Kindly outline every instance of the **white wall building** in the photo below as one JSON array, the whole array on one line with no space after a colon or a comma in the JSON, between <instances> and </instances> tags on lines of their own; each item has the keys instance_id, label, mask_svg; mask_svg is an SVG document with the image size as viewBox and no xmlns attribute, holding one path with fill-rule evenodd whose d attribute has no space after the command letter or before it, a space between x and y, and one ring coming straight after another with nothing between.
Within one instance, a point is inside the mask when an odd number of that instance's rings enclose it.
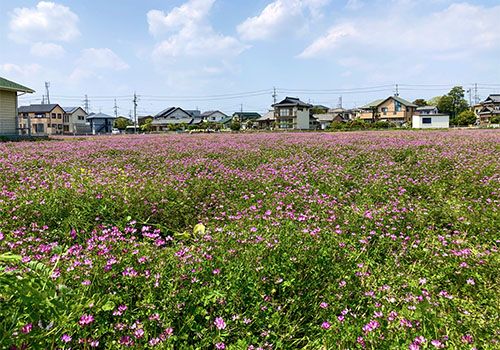
<instances>
[{"instance_id":1,"label":"white wall building","mask_svg":"<svg viewBox=\"0 0 500 350\"><path fill-rule=\"evenodd\" d=\"M412 127L418 129L428 129L445 128L449 128L449 116L441 114L425 114L421 115L414 115L412 119Z\"/></svg>"}]
</instances>

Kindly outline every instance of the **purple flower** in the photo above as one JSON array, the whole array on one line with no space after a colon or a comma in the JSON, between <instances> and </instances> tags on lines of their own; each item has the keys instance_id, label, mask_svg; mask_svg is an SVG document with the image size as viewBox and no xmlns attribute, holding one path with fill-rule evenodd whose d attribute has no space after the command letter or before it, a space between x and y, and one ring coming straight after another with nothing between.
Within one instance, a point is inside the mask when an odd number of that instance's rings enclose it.
<instances>
[{"instance_id":1,"label":"purple flower","mask_svg":"<svg viewBox=\"0 0 500 350\"><path fill-rule=\"evenodd\" d=\"M462 335L461 340L462 342L467 344L471 344L474 343L474 340L472 336L473 335L467 334L463 336Z\"/></svg>"},{"instance_id":2,"label":"purple flower","mask_svg":"<svg viewBox=\"0 0 500 350\"><path fill-rule=\"evenodd\" d=\"M21 332L25 334L26 334L30 333L33 327L32 323L29 323L25 325L21 328Z\"/></svg>"},{"instance_id":3,"label":"purple flower","mask_svg":"<svg viewBox=\"0 0 500 350\"><path fill-rule=\"evenodd\" d=\"M380 326L379 322L375 320L371 320L369 323L364 326L363 325L363 330L365 333L369 333L380 327Z\"/></svg>"},{"instance_id":4,"label":"purple flower","mask_svg":"<svg viewBox=\"0 0 500 350\"><path fill-rule=\"evenodd\" d=\"M137 339L139 339L143 337L145 332L144 331L142 328L138 328L140 329L135 330L134 335Z\"/></svg>"},{"instance_id":5,"label":"purple flower","mask_svg":"<svg viewBox=\"0 0 500 350\"><path fill-rule=\"evenodd\" d=\"M323 303L320 303L320 307L323 309L324 309L328 308L329 304L325 302L321 302Z\"/></svg>"},{"instance_id":6,"label":"purple flower","mask_svg":"<svg viewBox=\"0 0 500 350\"><path fill-rule=\"evenodd\" d=\"M321 326L322 328L326 330L330 329L331 325L328 321L324 321Z\"/></svg>"},{"instance_id":7,"label":"purple flower","mask_svg":"<svg viewBox=\"0 0 500 350\"><path fill-rule=\"evenodd\" d=\"M214 322L215 325L218 330L222 330L226 328L226 324L223 319L224 318L218 317L217 317Z\"/></svg>"},{"instance_id":8,"label":"purple flower","mask_svg":"<svg viewBox=\"0 0 500 350\"><path fill-rule=\"evenodd\" d=\"M81 316L79 322L80 325L83 326L87 325L93 322L94 320L94 316L85 314Z\"/></svg>"},{"instance_id":9,"label":"purple flower","mask_svg":"<svg viewBox=\"0 0 500 350\"><path fill-rule=\"evenodd\" d=\"M218 350L224 350L226 347L224 343L222 342L215 344L215 348Z\"/></svg>"},{"instance_id":10,"label":"purple flower","mask_svg":"<svg viewBox=\"0 0 500 350\"><path fill-rule=\"evenodd\" d=\"M66 343L70 342L72 339L72 337L71 336L67 334L63 334L61 338L62 341Z\"/></svg>"}]
</instances>

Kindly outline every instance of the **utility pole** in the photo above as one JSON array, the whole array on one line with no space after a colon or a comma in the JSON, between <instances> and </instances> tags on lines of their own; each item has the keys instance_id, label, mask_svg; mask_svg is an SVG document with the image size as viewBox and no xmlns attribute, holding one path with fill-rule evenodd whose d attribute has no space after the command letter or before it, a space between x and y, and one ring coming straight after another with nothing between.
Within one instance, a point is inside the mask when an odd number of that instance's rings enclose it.
<instances>
[{"instance_id":1,"label":"utility pole","mask_svg":"<svg viewBox=\"0 0 500 350\"><path fill-rule=\"evenodd\" d=\"M89 113L89 100L87 95L85 95L84 104L84 109L87 114Z\"/></svg>"},{"instance_id":2,"label":"utility pole","mask_svg":"<svg viewBox=\"0 0 500 350\"><path fill-rule=\"evenodd\" d=\"M469 88L467 91L467 92L469 95L469 105L472 110L472 88Z\"/></svg>"},{"instance_id":3,"label":"utility pole","mask_svg":"<svg viewBox=\"0 0 500 350\"><path fill-rule=\"evenodd\" d=\"M42 99L41 103L42 105L45 104L45 95L42 95Z\"/></svg>"},{"instance_id":4,"label":"utility pole","mask_svg":"<svg viewBox=\"0 0 500 350\"><path fill-rule=\"evenodd\" d=\"M47 104L50 104L50 96L49 92L50 82L45 82L45 86L47 99Z\"/></svg>"},{"instance_id":5,"label":"utility pole","mask_svg":"<svg viewBox=\"0 0 500 350\"><path fill-rule=\"evenodd\" d=\"M240 112L243 113L243 104L240 104Z\"/></svg>"},{"instance_id":6,"label":"utility pole","mask_svg":"<svg viewBox=\"0 0 500 350\"><path fill-rule=\"evenodd\" d=\"M277 94L275 86L273 89L273 95L272 93L273 100L273 104L276 104L277 102Z\"/></svg>"},{"instance_id":7,"label":"utility pole","mask_svg":"<svg viewBox=\"0 0 500 350\"><path fill-rule=\"evenodd\" d=\"M479 84L475 83L474 88L474 102L476 105L479 104L480 100L479 102L478 89L478 85Z\"/></svg>"},{"instance_id":8,"label":"utility pole","mask_svg":"<svg viewBox=\"0 0 500 350\"><path fill-rule=\"evenodd\" d=\"M117 114L118 109L116 101L116 99L114 99L114 114L116 119L118 116L118 112Z\"/></svg>"},{"instance_id":9,"label":"utility pole","mask_svg":"<svg viewBox=\"0 0 500 350\"><path fill-rule=\"evenodd\" d=\"M138 134L137 133L137 101L138 101L136 93L134 91L134 97L133 101L134 105L134 133Z\"/></svg>"}]
</instances>

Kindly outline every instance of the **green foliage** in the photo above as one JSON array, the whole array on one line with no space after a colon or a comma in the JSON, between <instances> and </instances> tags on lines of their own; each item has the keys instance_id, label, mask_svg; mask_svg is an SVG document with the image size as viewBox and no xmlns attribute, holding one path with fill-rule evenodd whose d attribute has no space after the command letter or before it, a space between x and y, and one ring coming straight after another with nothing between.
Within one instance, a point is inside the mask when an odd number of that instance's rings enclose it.
<instances>
[{"instance_id":1,"label":"green foliage","mask_svg":"<svg viewBox=\"0 0 500 350\"><path fill-rule=\"evenodd\" d=\"M123 117L118 117L114 122L114 127L120 130L125 130L127 126L129 126L133 125L133 123L130 119Z\"/></svg>"},{"instance_id":2,"label":"green foliage","mask_svg":"<svg viewBox=\"0 0 500 350\"><path fill-rule=\"evenodd\" d=\"M421 98L414 100L413 103L414 104L418 106L419 107L427 106L429 105L427 101L424 99Z\"/></svg>"},{"instance_id":3,"label":"green foliage","mask_svg":"<svg viewBox=\"0 0 500 350\"><path fill-rule=\"evenodd\" d=\"M460 86L455 86L457 87L452 88L448 94L441 97L437 104L438 110L442 113L450 115L450 121L453 125L456 119L459 114L468 109L468 104L464 97L465 93L464 89Z\"/></svg>"},{"instance_id":4,"label":"green foliage","mask_svg":"<svg viewBox=\"0 0 500 350\"><path fill-rule=\"evenodd\" d=\"M233 131L239 131L241 128L241 123L237 121L232 121L230 125L230 129Z\"/></svg>"},{"instance_id":5,"label":"green foliage","mask_svg":"<svg viewBox=\"0 0 500 350\"><path fill-rule=\"evenodd\" d=\"M461 126L466 126L475 124L477 119L475 114L473 111L469 110L465 110L459 114L455 121L455 124Z\"/></svg>"}]
</instances>

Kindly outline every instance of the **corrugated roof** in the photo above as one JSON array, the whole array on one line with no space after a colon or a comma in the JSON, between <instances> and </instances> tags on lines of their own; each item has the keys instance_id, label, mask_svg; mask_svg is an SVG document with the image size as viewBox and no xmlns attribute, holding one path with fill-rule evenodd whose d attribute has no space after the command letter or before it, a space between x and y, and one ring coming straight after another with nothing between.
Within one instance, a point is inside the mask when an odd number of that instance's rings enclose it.
<instances>
[{"instance_id":1,"label":"corrugated roof","mask_svg":"<svg viewBox=\"0 0 500 350\"><path fill-rule=\"evenodd\" d=\"M33 105L25 106L21 106L18 108L18 112L21 113L49 113L58 106L60 106L57 104L31 104Z\"/></svg>"},{"instance_id":2,"label":"corrugated roof","mask_svg":"<svg viewBox=\"0 0 500 350\"><path fill-rule=\"evenodd\" d=\"M2 77L0 77L0 90L16 91L30 93L34 93L35 91L29 88L12 81L9 80Z\"/></svg>"}]
</instances>

